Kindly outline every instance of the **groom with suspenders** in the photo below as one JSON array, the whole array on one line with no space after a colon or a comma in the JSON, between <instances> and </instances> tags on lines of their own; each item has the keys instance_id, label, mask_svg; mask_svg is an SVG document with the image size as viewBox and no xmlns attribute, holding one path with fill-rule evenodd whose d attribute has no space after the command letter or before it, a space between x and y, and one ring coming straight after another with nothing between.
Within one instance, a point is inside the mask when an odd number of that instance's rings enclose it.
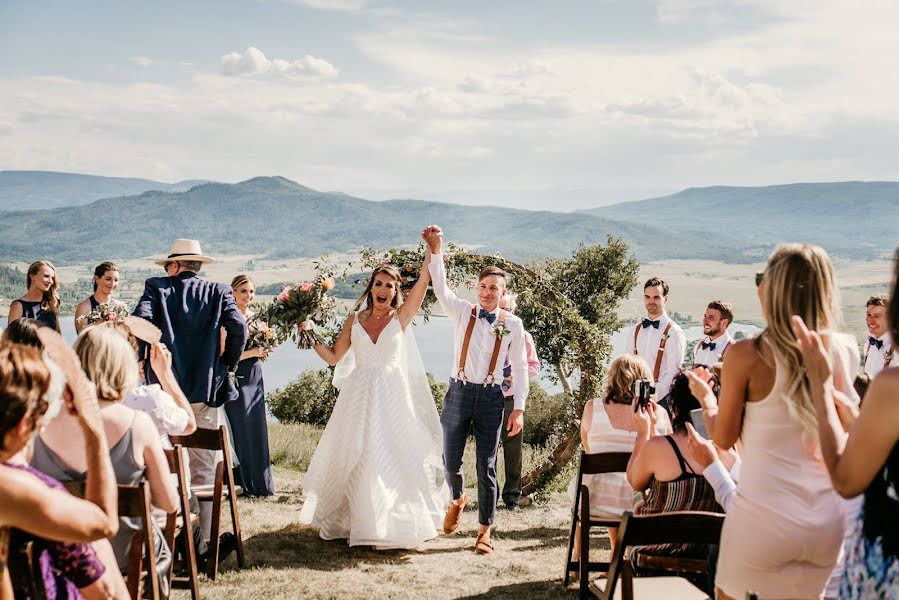
<instances>
[{"instance_id":1,"label":"groom with suspenders","mask_svg":"<svg viewBox=\"0 0 899 600\"><path fill-rule=\"evenodd\" d=\"M668 299L669 288L667 283L660 278L654 277L646 281L644 288L644 303L648 316L636 325L633 333L632 346L633 354L642 357L652 369L657 399L670 413L667 398L671 384L682 364L686 349L686 338L682 329L667 314L665 309Z\"/></svg>"},{"instance_id":2,"label":"groom with suspenders","mask_svg":"<svg viewBox=\"0 0 899 600\"><path fill-rule=\"evenodd\" d=\"M494 522L498 493L496 462L501 428L505 427L509 437L513 437L521 431L526 398L528 393L528 366L525 348L524 328L520 319L499 307L499 302L506 292L505 272L498 268L489 266L481 271L477 288L478 304L474 305L458 297L447 285L445 266L441 252L442 234L438 226L429 226L422 234L433 256L429 268L435 294L441 307L454 326L454 363L448 391L444 399L441 420L444 436L444 462L445 476L453 497L444 521L444 533L452 533L458 527L462 512L468 501L464 493L462 467L466 439L472 426L475 434L478 495L479 528L474 550L479 554L491 554L494 549L490 536L490 528ZM501 387L504 363L508 360L511 369L514 405L508 419L504 422L504 396Z\"/></svg>"}]
</instances>

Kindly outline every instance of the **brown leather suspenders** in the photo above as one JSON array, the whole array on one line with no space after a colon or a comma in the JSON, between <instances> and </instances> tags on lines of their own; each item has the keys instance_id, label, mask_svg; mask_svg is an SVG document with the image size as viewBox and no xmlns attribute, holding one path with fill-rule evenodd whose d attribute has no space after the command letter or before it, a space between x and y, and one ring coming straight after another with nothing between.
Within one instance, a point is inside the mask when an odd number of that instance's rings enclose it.
<instances>
[{"instance_id":1,"label":"brown leather suspenders","mask_svg":"<svg viewBox=\"0 0 899 600\"><path fill-rule=\"evenodd\" d=\"M671 320L669 322L664 330L659 346L653 372L653 379L657 382L660 373L664 351L667 342L670 329L672 325ZM642 324L638 324L635 329L634 334L634 355L638 355L637 346L638 336L642 328Z\"/></svg>"},{"instance_id":2,"label":"brown leather suspenders","mask_svg":"<svg viewBox=\"0 0 899 600\"><path fill-rule=\"evenodd\" d=\"M457 379L467 383L464 370L466 365L468 350L471 338L478 317L477 306L472 307L471 314L464 338L459 361L459 369L457 375ZM497 364L503 335L496 335L494 346L486 377L484 381L485 386L493 384L495 380L493 374ZM505 326L506 310L500 309L498 321L498 326L502 331Z\"/></svg>"}]
</instances>

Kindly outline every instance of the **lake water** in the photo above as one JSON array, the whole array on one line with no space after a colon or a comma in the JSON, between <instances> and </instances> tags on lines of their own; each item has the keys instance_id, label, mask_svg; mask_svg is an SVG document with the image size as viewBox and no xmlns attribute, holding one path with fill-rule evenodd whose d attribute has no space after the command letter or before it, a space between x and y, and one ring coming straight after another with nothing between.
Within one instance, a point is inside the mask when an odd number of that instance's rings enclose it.
<instances>
[{"instance_id":1,"label":"lake water","mask_svg":"<svg viewBox=\"0 0 899 600\"><path fill-rule=\"evenodd\" d=\"M437 380L445 382L449 379L452 366L453 341L452 326L447 318L440 316L434 316L425 324L421 318L414 329L417 344L421 353L425 369L433 374ZM325 364L313 350L299 350L292 342L288 341L273 352L263 364L263 371L266 389L271 390L285 385L308 369L325 368ZM634 326L627 326L612 335L613 357L627 352ZM75 335L73 317L62 317L62 332L65 339L70 343L74 341ZM736 323L730 327L731 336L739 330L747 336L759 330L753 325ZM688 341L701 339L702 335L701 325L684 329ZM540 381L551 393L559 390L544 376ZM0 325L5 327L7 319L1 318Z\"/></svg>"}]
</instances>

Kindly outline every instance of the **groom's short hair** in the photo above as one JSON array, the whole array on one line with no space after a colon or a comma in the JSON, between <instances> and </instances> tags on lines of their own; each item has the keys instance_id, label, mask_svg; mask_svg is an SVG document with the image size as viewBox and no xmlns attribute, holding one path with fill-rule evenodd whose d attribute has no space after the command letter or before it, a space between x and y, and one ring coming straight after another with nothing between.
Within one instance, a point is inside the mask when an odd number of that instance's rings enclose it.
<instances>
[{"instance_id":1,"label":"groom's short hair","mask_svg":"<svg viewBox=\"0 0 899 600\"><path fill-rule=\"evenodd\" d=\"M492 276L498 276L502 278L505 283L506 279L506 274L504 270L498 267L492 265L483 268L479 275L479 281L483 280L485 277Z\"/></svg>"}]
</instances>

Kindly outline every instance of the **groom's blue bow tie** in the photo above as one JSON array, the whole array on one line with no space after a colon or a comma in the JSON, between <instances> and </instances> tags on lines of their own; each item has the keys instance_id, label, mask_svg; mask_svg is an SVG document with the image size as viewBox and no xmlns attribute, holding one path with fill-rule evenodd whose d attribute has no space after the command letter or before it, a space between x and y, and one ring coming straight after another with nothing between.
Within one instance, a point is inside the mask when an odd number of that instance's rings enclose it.
<instances>
[{"instance_id":1,"label":"groom's blue bow tie","mask_svg":"<svg viewBox=\"0 0 899 600\"><path fill-rule=\"evenodd\" d=\"M479 312L478 318L483 318L487 320L492 325L495 320L496 316L494 313L486 311L482 307Z\"/></svg>"},{"instance_id":2,"label":"groom's blue bow tie","mask_svg":"<svg viewBox=\"0 0 899 600\"><path fill-rule=\"evenodd\" d=\"M871 346L875 346L878 350L882 349L883 345L883 340L877 339L873 337L869 337L869 342Z\"/></svg>"},{"instance_id":3,"label":"groom's blue bow tie","mask_svg":"<svg viewBox=\"0 0 899 600\"><path fill-rule=\"evenodd\" d=\"M715 350L716 346L716 342L708 342L702 341L701 344L702 349L704 350L708 349Z\"/></svg>"},{"instance_id":4,"label":"groom's blue bow tie","mask_svg":"<svg viewBox=\"0 0 899 600\"><path fill-rule=\"evenodd\" d=\"M645 317L642 322L642 328L647 328L651 326L655 328L655 329L659 329L660 324L660 320L651 320Z\"/></svg>"}]
</instances>

